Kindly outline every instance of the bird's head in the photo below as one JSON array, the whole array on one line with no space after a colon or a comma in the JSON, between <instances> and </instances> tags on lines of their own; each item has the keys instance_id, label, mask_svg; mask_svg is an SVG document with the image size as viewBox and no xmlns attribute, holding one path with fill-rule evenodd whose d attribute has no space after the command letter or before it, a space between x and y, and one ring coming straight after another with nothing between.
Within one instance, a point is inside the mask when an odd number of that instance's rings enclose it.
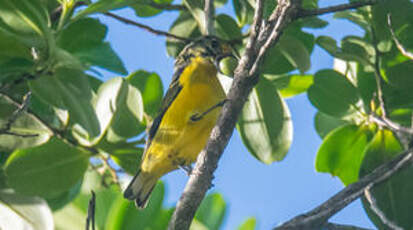
<instances>
[{"instance_id":1,"label":"bird's head","mask_svg":"<svg viewBox=\"0 0 413 230\"><path fill-rule=\"evenodd\" d=\"M230 44L214 36L204 36L197 39L186 45L179 55L177 59L177 64L184 63L191 58L201 56L208 59L218 67L220 60L224 58L229 56L233 56L233 50Z\"/></svg>"}]
</instances>

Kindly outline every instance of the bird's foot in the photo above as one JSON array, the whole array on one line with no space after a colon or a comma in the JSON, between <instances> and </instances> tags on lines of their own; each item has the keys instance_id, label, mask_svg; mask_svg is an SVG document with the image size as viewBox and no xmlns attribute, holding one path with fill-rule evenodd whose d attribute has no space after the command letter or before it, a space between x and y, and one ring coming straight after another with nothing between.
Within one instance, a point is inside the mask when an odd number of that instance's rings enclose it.
<instances>
[{"instance_id":1,"label":"bird's foot","mask_svg":"<svg viewBox=\"0 0 413 230\"><path fill-rule=\"evenodd\" d=\"M192 173L193 169L192 165L181 165L178 167L185 171L188 176L190 176Z\"/></svg>"}]
</instances>

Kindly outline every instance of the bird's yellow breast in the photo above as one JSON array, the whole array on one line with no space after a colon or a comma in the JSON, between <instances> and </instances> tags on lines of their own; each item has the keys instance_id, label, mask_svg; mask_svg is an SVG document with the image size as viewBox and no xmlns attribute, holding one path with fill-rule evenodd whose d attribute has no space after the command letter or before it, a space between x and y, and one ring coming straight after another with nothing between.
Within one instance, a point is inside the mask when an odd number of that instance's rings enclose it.
<instances>
[{"instance_id":1,"label":"bird's yellow breast","mask_svg":"<svg viewBox=\"0 0 413 230\"><path fill-rule=\"evenodd\" d=\"M191 121L191 116L203 113L213 106L225 99L225 94L217 78L217 71L215 66L209 61L201 57L195 57L187 67L183 71L179 79L182 89L165 113L157 131L146 153L141 166L141 170L160 175L164 174L175 169L180 165L186 165L195 161L197 156L205 145L207 140L220 112L220 108L215 109L197 121Z\"/></svg>"}]
</instances>

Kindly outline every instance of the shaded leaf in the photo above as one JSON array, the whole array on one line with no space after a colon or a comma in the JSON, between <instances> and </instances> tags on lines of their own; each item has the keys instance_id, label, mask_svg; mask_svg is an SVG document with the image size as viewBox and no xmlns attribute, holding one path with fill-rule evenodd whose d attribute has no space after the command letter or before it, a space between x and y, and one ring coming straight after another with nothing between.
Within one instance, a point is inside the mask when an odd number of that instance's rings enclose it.
<instances>
[{"instance_id":1,"label":"shaded leaf","mask_svg":"<svg viewBox=\"0 0 413 230\"><path fill-rule=\"evenodd\" d=\"M334 176L338 176L345 185L358 181L359 171L364 155L365 149L371 137L371 132L368 127L364 126L360 127L350 124L337 128L326 136L317 153L315 167L318 172L327 172Z\"/></svg>"},{"instance_id":2,"label":"shaded leaf","mask_svg":"<svg viewBox=\"0 0 413 230\"><path fill-rule=\"evenodd\" d=\"M243 142L253 156L264 163L269 164L273 162L282 160L288 152L292 139L293 132L289 109L284 101L280 96L276 88L269 81L264 78L261 78L257 86L251 93L240 115L237 125L237 129L239 132Z\"/></svg>"},{"instance_id":3,"label":"shaded leaf","mask_svg":"<svg viewBox=\"0 0 413 230\"><path fill-rule=\"evenodd\" d=\"M221 38L227 40L241 39L242 37L241 29L238 26L236 22L233 18L228 15L224 14L219 14L221 15L216 16L215 23L214 25L216 30L217 35Z\"/></svg>"},{"instance_id":4,"label":"shaded leaf","mask_svg":"<svg viewBox=\"0 0 413 230\"><path fill-rule=\"evenodd\" d=\"M63 207L69 203L79 194L82 183L82 180L81 180L68 190L63 192L60 194L56 196L51 198L47 198L46 200L50 208L54 211L61 209Z\"/></svg>"},{"instance_id":5,"label":"shaded leaf","mask_svg":"<svg viewBox=\"0 0 413 230\"><path fill-rule=\"evenodd\" d=\"M336 118L323 113L319 111L315 114L314 121L314 125L317 132L320 137L323 138L332 131L341 126L348 123L347 121Z\"/></svg>"},{"instance_id":6,"label":"shaded leaf","mask_svg":"<svg viewBox=\"0 0 413 230\"><path fill-rule=\"evenodd\" d=\"M123 169L128 173L133 175L134 174L138 171L140 164L140 160L142 156L143 152L143 148L140 148L137 147L133 148L122 148L118 149L115 151L111 152L111 156L114 161Z\"/></svg>"},{"instance_id":7,"label":"shaded leaf","mask_svg":"<svg viewBox=\"0 0 413 230\"><path fill-rule=\"evenodd\" d=\"M30 90L37 96L45 102L62 109L65 109L69 111L70 121L73 124L78 124L82 130L85 137L90 138L98 136L100 132L99 125L96 115L91 103L92 95L92 90L90 87L88 79L85 76L80 70L63 68L60 68L55 71L53 75L45 74L29 82Z\"/></svg>"},{"instance_id":8,"label":"shaded leaf","mask_svg":"<svg viewBox=\"0 0 413 230\"><path fill-rule=\"evenodd\" d=\"M195 218L210 230L218 230L222 223L225 216L226 210L226 205L222 195L221 195L217 193L214 193L210 194L203 200L196 213Z\"/></svg>"},{"instance_id":9,"label":"shaded leaf","mask_svg":"<svg viewBox=\"0 0 413 230\"><path fill-rule=\"evenodd\" d=\"M242 26L243 26L246 24L251 24L253 20L254 10L253 6L251 6L250 1L246 0L234 0L232 1L234 8L236 17L237 17L239 25Z\"/></svg>"},{"instance_id":10,"label":"shaded leaf","mask_svg":"<svg viewBox=\"0 0 413 230\"><path fill-rule=\"evenodd\" d=\"M56 138L52 138L47 143L40 146L31 148L16 150L8 159L5 166L5 170L8 184L18 192L22 194L33 195L38 195L44 197L53 197L73 187L82 177L87 168L88 164L89 155L81 150L67 144Z\"/></svg>"},{"instance_id":11,"label":"shaded leaf","mask_svg":"<svg viewBox=\"0 0 413 230\"><path fill-rule=\"evenodd\" d=\"M169 33L179 36L187 38L194 38L200 36L201 34L197 26L197 23L191 15L191 14L185 11L180 13L179 17L174 21L170 29L169 28ZM169 55L173 57L179 56L178 55L186 44L182 42L170 39L167 39L167 44L166 42L168 56Z\"/></svg>"},{"instance_id":12,"label":"shaded leaf","mask_svg":"<svg viewBox=\"0 0 413 230\"><path fill-rule=\"evenodd\" d=\"M346 77L339 73L333 70L325 69L317 72L314 77L314 82L308 90L308 97L312 104L322 112L329 115L337 117L341 117L350 113L357 107L356 105L359 99L359 94L357 89L348 81Z\"/></svg>"},{"instance_id":13,"label":"shaded leaf","mask_svg":"<svg viewBox=\"0 0 413 230\"><path fill-rule=\"evenodd\" d=\"M371 190L371 194L377 206L387 219L403 229L413 229L413 224L409 211L413 208L413 204L407 201L413 200L413 183L411 179L413 176L413 170L411 167L407 167L391 177L387 180L375 186ZM364 176L372 171L377 167L382 164L389 161L401 153L403 149L400 143L390 130L379 130L373 139L366 148L365 155L360 171L360 177ZM380 229L389 229L372 210L369 203L365 197L362 198L363 206L373 223Z\"/></svg>"},{"instance_id":14,"label":"shaded leaf","mask_svg":"<svg viewBox=\"0 0 413 230\"><path fill-rule=\"evenodd\" d=\"M40 145L48 141L52 134L46 126L42 123L35 117L24 112L22 112L12 124L9 131L13 133L25 135L38 135L31 137L20 137L12 135L0 134L0 151L14 151L15 149L26 148L35 146ZM4 128L11 118L13 113L18 109L12 102L8 100L4 97L0 97L0 127Z\"/></svg>"}]
</instances>

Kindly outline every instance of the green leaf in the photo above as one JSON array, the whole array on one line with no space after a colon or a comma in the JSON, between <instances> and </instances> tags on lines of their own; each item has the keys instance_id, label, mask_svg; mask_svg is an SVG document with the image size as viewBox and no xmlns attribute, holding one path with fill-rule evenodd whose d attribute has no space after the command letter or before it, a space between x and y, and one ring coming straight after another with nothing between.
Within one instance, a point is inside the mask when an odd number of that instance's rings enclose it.
<instances>
[{"instance_id":1,"label":"green leaf","mask_svg":"<svg viewBox=\"0 0 413 230\"><path fill-rule=\"evenodd\" d=\"M226 205L222 195L221 195L217 193L212 193L207 196L202 202L196 213L195 218L204 225L210 230L218 230L222 223L225 216L226 210Z\"/></svg>"},{"instance_id":2,"label":"green leaf","mask_svg":"<svg viewBox=\"0 0 413 230\"><path fill-rule=\"evenodd\" d=\"M328 22L317 17L308 17L306 18L301 20L301 26L307 28L320 29L326 27L328 24Z\"/></svg>"},{"instance_id":3,"label":"green leaf","mask_svg":"<svg viewBox=\"0 0 413 230\"><path fill-rule=\"evenodd\" d=\"M247 0L234 0L232 1L234 8L236 17L237 17L239 25L242 27L243 26L246 24L252 24L253 20L254 10L253 6L249 3L251 2Z\"/></svg>"},{"instance_id":4,"label":"green leaf","mask_svg":"<svg viewBox=\"0 0 413 230\"><path fill-rule=\"evenodd\" d=\"M364 151L370 139L371 133L368 127L362 126L361 127L350 124L335 129L326 136L317 153L316 162L316 170L319 172L327 172L334 176L338 176L345 185L358 181L359 170L364 156Z\"/></svg>"},{"instance_id":5,"label":"green leaf","mask_svg":"<svg viewBox=\"0 0 413 230\"><path fill-rule=\"evenodd\" d=\"M106 230L116 230L120 229L125 230L135 230L137 225L142 229L146 228L151 229L151 225L155 225L156 219L158 215L161 211L161 207L165 191L164 186L162 182L158 182L157 186L155 188L152 193L147 207L141 210L137 210L133 202L128 201L121 197L118 198L109 210L108 217L106 221Z\"/></svg>"},{"instance_id":6,"label":"green leaf","mask_svg":"<svg viewBox=\"0 0 413 230\"><path fill-rule=\"evenodd\" d=\"M394 65L387 68L385 72L385 77L391 85L400 89L410 89L413 85L413 80L412 76L413 70L413 62L410 60L403 62Z\"/></svg>"},{"instance_id":7,"label":"green leaf","mask_svg":"<svg viewBox=\"0 0 413 230\"><path fill-rule=\"evenodd\" d=\"M44 200L38 197L23 196L23 195L15 193L12 189L4 189L0 191L0 210L1 216L3 220L1 224L1 229L17 229L40 230L54 230L54 226L52 213L47 204Z\"/></svg>"},{"instance_id":8,"label":"green leaf","mask_svg":"<svg viewBox=\"0 0 413 230\"><path fill-rule=\"evenodd\" d=\"M21 137L13 135L4 134L0 135L0 152L3 151L9 152L13 151L17 149L26 148L35 146L40 145L48 141L52 134L47 127L34 116L24 112L22 112L12 124L8 131L13 133L25 135L36 135L38 136L26 137ZM11 101L4 97L0 97L0 127L4 128L9 121L13 114L18 108Z\"/></svg>"},{"instance_id":9,"label":"green leaf","mask_svg":"<svg viewBox=\"0 0 413 230\"><path fill-rule=\"evenodd\" d=\"M56 196L51 198L47 198L46 200L50 208L54 211L61 209L63 207L69 203L79 194L82 183L82 180L81 180L68 190L63 192L60 194Z\"/></svg>"},{"instance_id":10,"label":"green leaf","mask_svg":"<svg viewBox=\"0 0 413 230\"><path fill-rule=\"evenodd\" d=\"M237 128L244 144L253 156L264 163L269 164L275 161L279 161L283 159L287 153L291 144L293 132L289 109L284 101L280 96L276 88L269 81L264 78L261 78L257 86L253 90L244 106L237 124Z\"/></svg>"},{"instance_id":11,"label":"green leaf","mask_svg":"<svg viewBox=\"0 0 413 230\"><path fill-rule=\"evenodd\" d=\"M387 219L403 229L413 229L413 224L409 211L413 206L411 202L407 202L413 199L413 183L411 179L413 176L413 170L411 167L407 167L396 174L387 180L373 187L370 191L371 196L374 200L377 208L384 214ZM360 177L364 176L372 171L377 167L382 164L389 161L393 158L401 153L403 149L400 143L390 130L379 130L373 139L366 148L365 155L360 171ZM389 229L373 211L365 196L362 200L363 206L371 220L376 225L378 229Z\"/></svg>"},{"instance_id":12,"label":"green leaf","mask_svg":"<svg viewBox=\"0 0 413 230\"><path fill-rule=\"evenodd\" d=\"M348 114L352 113L357 106L356 105L359 100L359 94L357 89L348 81L346 77L339 73L333 70L325 69L317 72L314 77L314 82L308 90L308 97L312 104L322 112L329 115L337 117L341 117Z\"/></svg>"},{"instance_id":13,"label":"green leaf","mask_svg":"<svg viewBox=\"0 0 413 230\"><path fill-rule=\"evenodd\" d=\"M336 118L323 113L319 111L315 114L314 121L314 125L317 132L320 137L323 138L332 131L339 127L348 123L347 121Z\"/></svg>"},{"instance_id":14,"label":"green leaf","mask_svg":"<svg viewBox=\"0 0 413 230\"><path fill-rule=\"evenodd\" d=\"M70 24L63 30L62 30L57 39L58 46L64 49L80 60L83 65L87 67L94 66L98 66L120 74L128 74L121 60L111 47L109 43L104 42L107 32L107 27L99 22L99 20L90 18L85 18L76 21Z\"/></svg>"},{"instance_id":15,"label":"green leaf","mask_svg":"<svg viewBox=\"0 0 413 230\"><path fill-rule=\"evenodd\" d=\"M128 173L132 175L133 175L138 171L140 164L140 160L142 156L143 152L143 148L140 148L136 147L134 148L120 148L110 153L113 160L123 169Z\"/></svg>"},{"instance_id":16,"label":"green leaf","mask_svg":"<svg viewBox=\"0 0 413 230\"><path fill-rule=\"evenodd\" d=\"M281 52L284 56L294 67L298 69L303 73L307 71L311 67L310 56L309 52L308 51L301 41L298 40L293 37L287 36L283 36L283 37L278 44L278 46Z\"/></svg>"},{"instance_id":17,"label":"green leaf","mask_svg":"<svg viewBox=\"0 0 413 230\"><path fill-rule=\"evenodd\" d=\"M116 110L116 114L113 119L108 135L108 140L113 142L121 139L128 138L136 136L145 130L146 127L144 123L144 102L141 94L138 89L133 86L127 83L126 93L123 98L118 97L117 102L118 106ZM122 80L126 83L128 81Z\"/></svg>"},{"instance_id":18,"label":"green leaf","mask_svg":"<svg viewBox=\"0 0 413 230\"><path fill-rule=\"evenodd\" d=\"M236 22L233 18L228 15L224 14L219 14L221 15L216 16L215 23L215 27L217 35L221 38L227 40L241 39L242 37L241 29L238 26Z\"/></svg>"},{"instance_id":19,"label":"green leaf","mask_svg":"<svg viewBox=\"0 0 413 230\"><path fill-rule=\"evenodd\" d=\"M126 79L131 85L139 90L141 94L143 99L144 109L145 113L153 117L155 116L160 106L162 100L163 94L163 87L162 82L158 74L152 72L148 72L143 70L139 70L129 75Z\"/></svg>"},{"instance_id":20,"label":"green leaf","mask_svg":"<svg viewBox=\"0 0 413 230\"><path fill-rule=\"evenodd\" d=\"M45 74L29 82L30 90L37 96L45 102L59 108L64 109L69 111L70 121L73 124L78 124L83 131L83 135L87 138L97 137L100 134L99 125L96 115L91 103L92 95L92 91L87 78L81 70L63 68L59 68L51 75Z\"/></svg>"},{"instance_id":21,"label":"green leaf","mask_svg":"<svg viewBox=\"0 0 413 230\"><path fill-rule=\"evenodd\" d=\"M131 5L131 7L135 10L135 14L140 17L150 17L158 14L162 12L164 10L151 6L152 2L154 4L161 4L159 5L165 4L169 4L173 2L173 0L139 0L134 2L137 2Z\"/></svg>"},{"instance_id":22,"label":"green leaf","mask_svg":"<svg viewBox=\"0 0 413 230\"><path fill-rule=\"evenodd\" d=\"M7 183L18 192L22 194L33 195L38 195L44 197L53 197L73 187L82 177L87 168L89 155L83 151L69 145L56 138L52 138L47 143L40 146L26 149L16 150L8 159L5 166L5 172L7 176Z\"/></svg>"},{"instance_id":23,"label":"green leaf","mask_svg":"<svg viewBox=\"0 0 413 230\"><path fill-rule=\"evenodd\" d=\"M334 18L345 19L346 19L358 25L362 28L367 31L369 30L370 26L368 21L369 19L359 11L340 11L342 12L337 12L334 14Z\"/></svg>"},{"instance_id":24,"label":"green leaf","mask_svg":"<svg viewBox=\"0 0 413 230\"><path fill-rule=\"evenodd\" d=\"M240 230L255 230L256 226L256 218L252 217L249 218L242 223L243 224L236 229Z\"/></svg>"},{"instance_id":25,"label":"green leaf","mask_svg":"<svg viewBox=\"0 0 413 230\"><path fill-rule=\"evenodd\" d=\"M179 16L174 22L169 30L169 33L179 36L187 38L194 38L200 36L201 34L198 28L197 23L191 15L191 14L185 11L181 12ZM178 41L170 39L167 39L167 44L166 42L167 49L167 53L172 57L176 57L181 51L184 47L185 43Z\"/></svg>"},{"instance_id":26,"label":"green leaf","mask_svg":"<svg viewBox=\"0 0 413 230\"><path fill-rule=\"evenodd\" d=\"M93 4L88 5L88 7L83 10L82 10L76 15L74 19L79 19L86 16L90 14L107 12L108 11L123 8L131 4L136 2L136 0L100 0L92 3Z\"/></svg>"},{"instance_id":27,"label":"green leaf","mask_svg":"<svg viewBox=\"0 0 413 230\"><path fill-rule=\"evenodd\" d=\"M283 76L278 76L272 81L275 85L283 98L287 98L295 96L302 93L306 92L309 87L313 84L313 75L281 75ZM268 78L272 78L272 76L265 76Z\"/></svg>"}]
</instances>

